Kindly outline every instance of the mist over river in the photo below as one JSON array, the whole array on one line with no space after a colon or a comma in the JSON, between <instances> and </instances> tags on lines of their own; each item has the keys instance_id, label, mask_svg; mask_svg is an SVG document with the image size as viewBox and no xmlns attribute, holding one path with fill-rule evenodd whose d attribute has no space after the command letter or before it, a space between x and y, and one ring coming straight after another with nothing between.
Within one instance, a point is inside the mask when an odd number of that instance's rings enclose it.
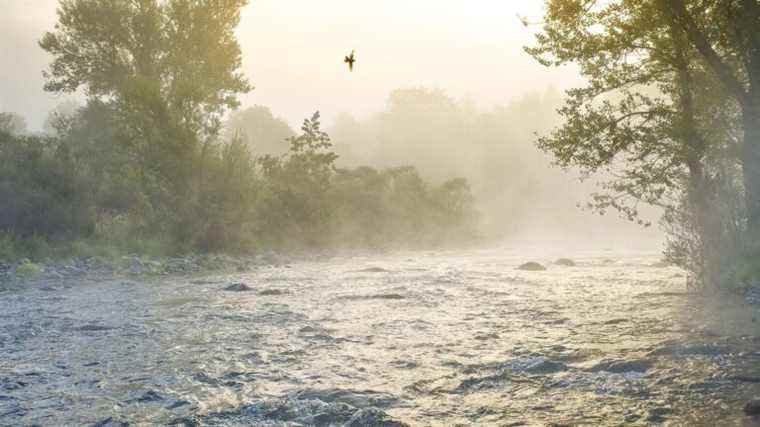
<instances>
[{"instance_id":1,"label":"mist over river","mask_svg":"<svg viewBox=\"0 0 760 427\"><path fill-rule=\"evenodd\" d=\"M652 425L759 425L742 413L742 405L760 392L760 326L752 321L757 309L740 302L687 296L683 272L660 265L658 252L585 251L572 253L535 249L501 248L333 258L266 266L225 275L136 279L64 281L38 284L0 291L0 425L403 425ZM526 260L546 264L547 271L520 271L515 268ZM575 266L560 266L553 262L561 256L573 258Z\"/></svg>"}]
</instances>

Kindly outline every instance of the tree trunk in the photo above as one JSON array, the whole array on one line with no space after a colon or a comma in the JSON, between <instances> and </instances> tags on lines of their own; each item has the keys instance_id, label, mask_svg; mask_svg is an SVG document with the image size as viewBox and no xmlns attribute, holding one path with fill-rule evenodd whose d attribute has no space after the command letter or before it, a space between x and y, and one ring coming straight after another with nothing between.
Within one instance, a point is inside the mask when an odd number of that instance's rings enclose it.
<instances>
[{"instance_id":1,"label":"tree trunk","mask_svg":"<svg viewBox=\"0 0 760 427\"><path fill-rule=\"evenodd\" d=\"M757 108L745 108L743 112L744 141L743 145L742 164L746 197L749 239L750 247L751 250L760 249L760 113Z\"/></svg>"},{"instance_id":2,"label":"tree trunk","mask_svg":"<svg viewBox=\"0 0 760 427\"><path fill-rule=\"evenodd\" d=\"M710 202L712 194L704 163L707 146L697 127L697 116L694 95L696 88L690 66L690 60L686 57L687 43L673 25L671 29L671 36L676 47L673 63L677 71L676 81L678 88L678 102L680 109L680 120L675 123L677 131L683 145L684 161L689 171L685 190L687 199L685 209L698 240L695 253L691 254L696 267L695 278L703 290L716 289L719 283L720 259L717 253L720 243L720 228L716 221L715 207Z\"/></svg>"},{"instance_id":3,"label":"tree trunk","mask_svg":"<svg viewBox=\"0 0 760 427\"><path fill-rule=\"evenodd\" d=\"M746 71L748 83L746 99L741 100L744 132L743 155L743 168L750 242L750 248L754 255L760 246L760 34L758 34L757 25L760 18L760 5L757 0L742 0L742 12L744 19L739 22L742 33L746 34L747 38L744 45L747 50Z\"/></svg>"}]
</instances>

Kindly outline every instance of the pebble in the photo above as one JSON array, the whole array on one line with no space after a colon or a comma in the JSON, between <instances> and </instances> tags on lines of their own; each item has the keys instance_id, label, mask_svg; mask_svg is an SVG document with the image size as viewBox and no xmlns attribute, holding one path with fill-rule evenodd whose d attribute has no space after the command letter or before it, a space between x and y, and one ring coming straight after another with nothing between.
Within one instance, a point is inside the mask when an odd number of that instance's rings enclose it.
<instances>
[{"instance_id":1,"label":"pebble","mask_svg":"<svg viewBox=\"0 0 760 427\"><path fill-rule=\"evenodd\" d=\"M751 400L745 404L744 409L745 414L755 416L760 415L760 398L756 398Z\"/></svg>"},{"instance_id":2,"label":"pebble","mask_svg":"<svg viewBox=\"0 0 760 427\"><path fill-rule=\"evenodd\" d=\"M224 288L225 291L236 292L246 292L254 290L246 284L244 283L234 283L229 285Z\"/></svg>"}]
</instances>

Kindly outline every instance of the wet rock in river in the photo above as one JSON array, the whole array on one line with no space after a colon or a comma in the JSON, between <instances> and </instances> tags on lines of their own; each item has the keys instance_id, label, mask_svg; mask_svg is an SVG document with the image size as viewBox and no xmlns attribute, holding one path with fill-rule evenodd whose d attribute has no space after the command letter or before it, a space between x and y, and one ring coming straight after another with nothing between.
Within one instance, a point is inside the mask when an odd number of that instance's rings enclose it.
<instances>
[{"instance_id":1,"label":"wet rock in river","mask_svg":"<svg viewBox=\"0 0 760 427\"><path fill-rule=\"evenodd\" d=\"M285 398L276 400L265 400L230 411L208 414L201 419L201 424L250 425L299 425L332 426L336 425L351 426L376 426L399 427L407 425L394 420L377 406L389 406L396 402L396 398L377 392L334 389L332 390L305 390Z\"/></svg>"},{"instance_id":2,"label":"wet rock in river","mask_svg":"<svg viewBox=\"0 0 760 427\"><path fill-rule=\"evenodd\" d=\"M532 374L548 374L560 372L566 370L567 368L563 363L556 362L549 360L541 360L525 368L525 371Z\"/></svg>"},{"instance_id":3,"label":"wet rock in river","mask_svg":"<svg viewBox=\"0 0 760 427\"><path fill-rule=\"evenodd\" d=\"M89 325L85 325L78 327L74 328L74 330L79 331L91 332L106 331L113 330L114 328L109 326L94 324L87 324Z\"/></svg>"},{"instance_id":4,"label":"wet rock in river","mask_svg":"<svg viewBox=\"0 0 760 427\"><path fill-rule=\"evenodd\" d=\"M458 394L467 393L496 388L511 378L510 372L500 372L495 374L483 376L467 378L460 382L460 383L451 393Z\"/></svg>"},{"instance_id":5,"label":"wet rock in river","mask_svg":"<svg viewBox=\"0 0 760 427\"><path fill-rule=\"evenodd\" d=\"M652 409L648 411L648 415L646 421L650 423L659 423L663 422L667 419L667 415L673 413L672 408L665 406L663 407L657 407Z\"/></svg>"},{"instance_id":6,"label":"wet rock in river","mask_svg":"<svg viewBox=\"0 0 760 427\"><path fill-rule=\"evenodd\" d=\"M503 363L488 365L475 365L469 366L462 371L465 373L477 373L487 370L493 371L485 375L480 375L464 379L453 391L453 393L465 393L496 388L508 381L516 374L521 373L540 376L553 374L567 370L567 366L562 363L553 361L541 356L520 358Z\"/></svg>"},{"instance_id":7,"label":"wet rock in river","mask_svg":"<svg viewBox=\"0 0 760 427\"><path fill-rule=\"evenodd\" d=\"M359 391L343 389L334 389L320 390L306 389L296 394L296 398L300 400L318 400L323 402L332 403L336 402L345 403L357 408L376 407L387 407L397 402L396 398L390 395L373 391Z\"/></svg>"},{"instance_id":8,"label":"wet rock in river","mask_svg":"<svg viewBox=\"0 0 760 427\"><path fill-rule=\"evenodd\" d=\"M375 299L394 300L399 300L407 298L403 295L395 293L388 293L386 294L380 294L372 295L365 297L368 299Z\"/></svg>"},{"instance_id":9,"label":"wet rock in river","mask_svg":"<svg viewBox=\"0 0 760 427\"><path fill-rule=\"evenodd\" d=\"M28 385L27 383L20 381L12 380L4 377L0 377L0 390L6 391L10 391L17 390Z\"/></svg>"},{"instance_id":10,"label":"wet rock in river","mask_svg":"<svg viewBox=\"0 0 760 427\"><path fill-rule=\"evenodd\" d=\"M557 265L569 267L573 267L577 265L576 264L572 259L566 258L561 258L554 262Z\"/></svg>"},{"instance_id":11,"label":"wet rock in river","mask_svg":"<svg viewBox=\"0 0 760 427\"><path fill-rule=\"evenodd\" d=\"M728 378L732 380L739 382L744 382L749 383L760 384L760 376L746 375L736 375Z\"/></svg>"},{"instance_id":12,"label":"wet rock in river","mask_svg":"<svg viewBox=\"0 0 760 427\"><path fill-rule=\"evenodd\" d=\"M279 296L288 293L284 291L279 289L275 289L269 288L271 289L265 289L259 292L258 294L262 296Z\"/></svg>"},{"instance_id":13,"label":"wet rock in river","mask_svg":"<svg viewBox=\"0 0 760 427\"><path fill-rule=\"evenodd\" d=\"M531 261L523 264L517 267L518 270L529 271L545 271L546 267L536 262Z\"/></svg>"},{"instance_id":14,"label":"wet rock in river","mask_svg":"<svg viewBox=\"0 0 760 427\"><path fill-rule=\"evenodd\" d=\"M182 417L180 418L176 418L172 420L167 423L168 426L195 427L200 426L199 420L189 417Z\"/></svg>"},{"instance_id":15,"label":"wet rock in river","mask_svg":"<svg viewBox=\"0 0 760 427\"><path fill-rule=\"evenodd\" d=\"M200 373L197 373L192 376L193 380L206 384L210 385L217 386L221 383L218 379L214 378L203 372L198 372Z\"/></svg>"},{"instance_id":16,"label":"wet rock in river","mask_svg":"<svg viewBox=\"0 0 760 427\"><path fill-rule=\"evenodd\" d=\"M116 420L112 417L107 417L109 418L104 419L93 424L92 425L91 427L128 427L129 425L128 423Z\"/></svg>"},{"instance_id":17,"label":"wet rock in river","mask_svg":"<svg viewBox=\"0 0 760 427\"><path fill-rule=\"evenodd\" d=\"M760 305L760 286L754 286L747 289L745 293L745 299L748 304L756 305Z\"/></svg>"},{"instance_id":18,"label":"wet rock in river","mask_svg":"<svg viewBox=\"0 0 760 427\"><path fill-rule=\"evenodd\" d=\"M753 416L757 416L760 415L760 398L755 398L757 399L753 399L746 403L743 409L745 414Z\"/></svg>"},{"instance_id":19,"label":"wet rock in river","mask_svg":"<svg viewBox=\"0 0 760 427\"><path fill-rule=\"evenodd\" d=\"M171 410L190 405L190 402L186 400L177 400L166 406L167 409Z\"/></svg>"},{"instance_id":20,"label":"wet rock in river","mask_svg":"<svg viewBox=\"0 0 760 427\"><path fill-rule=\"evenodd\" d=\"M406 426L406 424L393 420L384 412L375 408L369 408L356 411L346 424L346 427L362 427L367 426L390 427L401 427Z\"/></svg>"},{"instance_id":21,"label":"wet rock in river","mask_svg":"<svg viewBox=\"0 0 760 427\"><path fill-rule=\"evenodd\" d=\"M143 403L154 403L161 402L165 400L163 396L153 390L149 390L139 397L133 400L136 402Z\"/></svg>"},{"instance_id":22,"label":"wet rock in river","mask_svg":"<svg viewBox=\"0 0 760 427\"><path fill-rule=\"evenodd\" d=\"M244 283L234 283L229 285L224 288L225 291L234 292L246 292L253 291L253 288Z\"/></svg>"}]
</instances>

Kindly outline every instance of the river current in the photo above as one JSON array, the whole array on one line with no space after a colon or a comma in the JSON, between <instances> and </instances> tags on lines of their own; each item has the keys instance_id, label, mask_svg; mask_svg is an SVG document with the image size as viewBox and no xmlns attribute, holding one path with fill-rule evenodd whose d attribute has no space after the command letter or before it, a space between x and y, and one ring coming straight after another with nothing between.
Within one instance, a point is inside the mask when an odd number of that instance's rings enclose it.
<instances>
[{"instance_id":1,"label":"river current","mask_svg":"<svg viewBox=\"0 0 760 427\"><path fill-rule=\"evenodd\" d=\"M37 284L0 292L0 425L427 425L760 425L742 413L743 403L760 393L760 330L756 309L738 300L687 295L683 272L659 264L657 252L563 252L504 248L328 258L257 267L244 272L188 277L66 281ZM515 268L525 261L537 261L549 267L546 271L520 271ZM574 259L576 266L561 266L552 262L561 255Z\"/></svg>"}]
</instances>

